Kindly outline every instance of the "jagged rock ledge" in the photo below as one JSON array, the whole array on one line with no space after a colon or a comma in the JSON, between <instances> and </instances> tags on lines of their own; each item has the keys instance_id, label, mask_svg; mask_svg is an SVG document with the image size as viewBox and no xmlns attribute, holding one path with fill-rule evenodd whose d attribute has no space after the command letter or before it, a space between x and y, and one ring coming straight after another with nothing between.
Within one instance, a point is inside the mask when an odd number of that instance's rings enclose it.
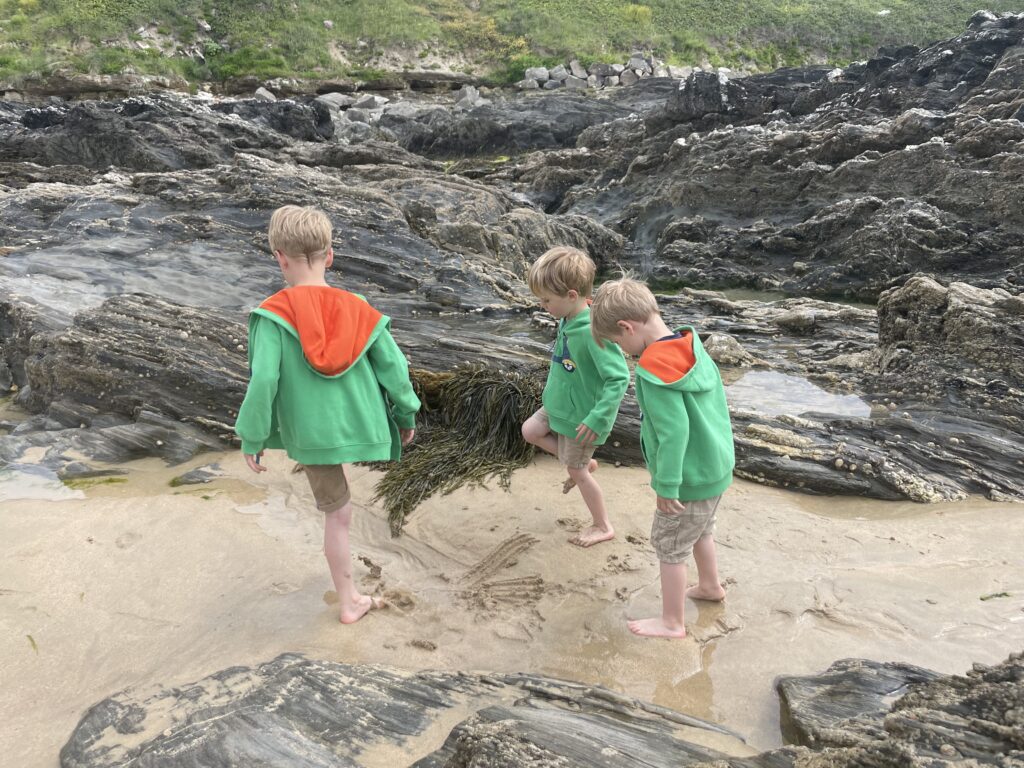
<instances>
[{"instance_id":1,"label":"jagged rock ledge","mask_svg":"<svg viewBox=\"0 0 1024 768\"><path fill-rule=\"evenodd\" d=\"M538 766L548 768L577 765L725 768L806 768L810 766L896 768L911 766L993 765L1014 768L1024 759L1024 653L991 668L978 666L964 676L943 677L914 667L853 660L839 662L818 678L782 678L778 688L790 718L800 723L801 740L811 743L738 758L749 753L737 736L714 724L602 688L525 674L409 673L390 668L310 660L289 653L256 667L232 667L185 686L119 693L91 707L59 754L62 768L104 768L138 762L147 766L268 764L299 767L377 764L387 754L390 765L430 768Z\"/></svg>"}]
</instances>

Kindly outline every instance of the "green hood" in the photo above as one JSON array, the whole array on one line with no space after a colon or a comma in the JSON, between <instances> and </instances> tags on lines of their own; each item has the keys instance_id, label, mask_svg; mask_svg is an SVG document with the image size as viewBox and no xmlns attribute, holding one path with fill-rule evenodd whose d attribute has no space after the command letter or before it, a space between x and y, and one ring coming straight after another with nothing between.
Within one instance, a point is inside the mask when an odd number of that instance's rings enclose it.
<instances>
[{"instance_id":1,"label":"green hood","mask_svg":"<svg viewBox=\"0 0 1024 768\"><path fill-rule=\"evenodd\" d=\"M722 493L731 482L735 460L731 424L723 386L718 368L707 353L693 327L683 326L675 330L680 336L651 343L641 357L636 369L636 395L642 412L641 443L652 479L650 484L659 496L684 501L711 498Z\"/></svg>"}]
</instances>

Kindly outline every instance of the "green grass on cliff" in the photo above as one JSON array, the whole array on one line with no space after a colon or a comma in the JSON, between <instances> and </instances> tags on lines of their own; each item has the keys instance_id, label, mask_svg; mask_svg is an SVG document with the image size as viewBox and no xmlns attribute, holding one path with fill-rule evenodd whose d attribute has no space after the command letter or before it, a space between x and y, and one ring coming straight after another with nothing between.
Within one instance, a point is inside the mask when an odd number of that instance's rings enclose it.
<instances>
[{"instance_id":1,"label":"green grass on cliff","mask_svg":"<svg viewBox=\"0 0 1024 768\"><path fill-rule=\"evenodd\" d=\"M323 0L316 2L295 0L0 0L0 78L46 73L62 68L106 74L128 71L156 74L180 74L191 80L218 80L238 75L331 77L379 65L378 55L399 45L419 51L421 58L458 52L467 55L479 70L494 72L497 79L517 80L525 67L576 56L583 61L622 61L634 48L653 49L660 57L679 64L712 63L769 69L824 58L837 64L864 57L881 44L930 42L956 35L979 5L975 0L830 0L813 3L796 0L650 0L634 3L609 0ZM200 48L205 60L164 54L135 31L148 25L162 39ZM995 11L1024 10L1024 0L998 0L983 4ZM196 23L203 18L213 29L203 33Z\"/></svg>"}]
</instances>

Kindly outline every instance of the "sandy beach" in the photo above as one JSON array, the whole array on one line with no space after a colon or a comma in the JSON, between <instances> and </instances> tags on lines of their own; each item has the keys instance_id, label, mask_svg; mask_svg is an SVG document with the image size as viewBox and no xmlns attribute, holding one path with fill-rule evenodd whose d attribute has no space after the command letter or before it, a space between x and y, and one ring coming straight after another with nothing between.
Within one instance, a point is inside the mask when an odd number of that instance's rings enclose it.
<instances>
[{"instance_id":1,"label":"sandy beach","mask_svg":"<svg viewBox=\"0 0 1024 768\"><path fill-rule=\"evenodd\" d=\"M585 509L577 494L561 496L562 472L555 461L544 457L514 476L511 492L476 487L429 500L411 517L402 538L390 538L384 511L368 503L377 474L357 466L349 471L358 508L353 530L357 577L364 590L385 596L391 606L350 627L340 625L321 545L321 522L304 479L282 453L269 453L267 474L248 474L239 454L209 455L174 469L152 459L129 465L125 483L99 483L61 500L7 500L0 511L3 560L0 566L0 752L11 766L50 768L85 709L121 688L184 684L227 666L265 661L289 650L328 660L379 663L410 669L527 671L591 682L712 720L738 731L757 750L780 744L775 676L820 672L834 660L853 656L906 661L945 672L962 672L973 662L993 663L1024 647L1024 562L1020 505L979 501L933 506L805 496L737 481L719 510L719 559L729 592L724 605L688 603L689 638L683 641L637 639L626 630L625 618L651 615L660 608L656 560L647 540L654 501L644 469L601 466L599 477L617 530L616 540L582 551L565 540L584 523ZM168 482L186 469L217 461L226 475L208 485L172 488Z\"/></svg>"}]
</instances>

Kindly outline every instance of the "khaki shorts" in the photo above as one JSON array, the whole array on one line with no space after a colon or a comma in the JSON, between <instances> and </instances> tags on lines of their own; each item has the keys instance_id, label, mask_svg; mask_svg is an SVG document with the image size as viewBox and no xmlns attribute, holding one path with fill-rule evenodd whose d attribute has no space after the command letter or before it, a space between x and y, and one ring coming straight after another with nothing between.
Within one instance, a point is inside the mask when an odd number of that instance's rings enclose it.
<instances>
[{"instance_id":1,"label":"khaki shorts","mask_svg":"<svg viewBox=\"0 0 1024 768\"><path fill-rule=\"evenodd\" d=\"M333 513L351 501L351 494L342 464L336 465L304 465L304 470L312 491L318 509L325 513Z\"/></svg>"},{"instance_id":2,"label":"khaki shorts","mask_svg":"<svg viewBox=\"0 0 1024 768\"><path fill-rule=\"evenodd\" d=\"M559 434L554 432L558 440L558 457L560 462L568 468L582 468L587 467L597 447L592 443L585 446L578 442L574 438ZM548 414L542 406L531 418L535 418L544 423L550 431L550 424Z\"/></svg>"},{"instance_id":3,"label":"khaki shorts","mask_svg":"<svg viewBox=\"0 0 1024 768\"><path fill-rule=\"evenodd\" d=\"M720 495L709 499L682 502L685 506L685 511L677 515L671 515L656 511L651 531L651 541L660 562L675 564L685 562L692 553L693 546L702 536L714 534L717 507L721 499Z\"/></svg>"}]
</instances>

